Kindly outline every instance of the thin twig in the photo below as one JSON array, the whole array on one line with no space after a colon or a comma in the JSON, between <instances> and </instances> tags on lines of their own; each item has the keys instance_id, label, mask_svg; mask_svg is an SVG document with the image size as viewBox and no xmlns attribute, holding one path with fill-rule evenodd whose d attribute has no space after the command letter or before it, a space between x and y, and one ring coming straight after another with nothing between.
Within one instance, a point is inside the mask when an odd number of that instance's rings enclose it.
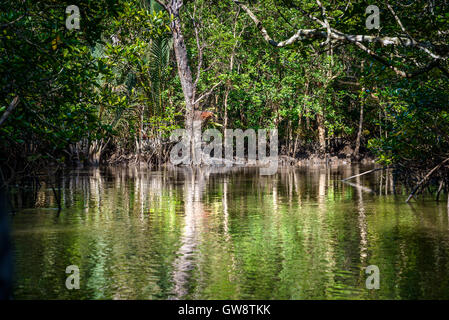
<instances>
[{"instance_id":1,"label":"thin twig","mask_svg":"<svg viewBox=\"0 0 449 320\"><path fill-rule=\"evenodd\" d=\"M349 178L342 179L342 181L346 181L351 179L365 175L373 172L392 168L389 166L386 167L373 169L356 175L348 177Z\"/></svg>"},{"instance_id":2,"label":"thin twig","mask_svg":"<svg viewBox=\"0 0 449 320\"><path fill-rule=\"evenodd\" d=\"M442 166L447 162L449 162L449 158L447 158L427 173L425 177L417 184L409 196L406 201L407 204L409 201L415 194L418 190L422 184L426 182L434 172L435 172Z\"/></svg>"}]
</instances>

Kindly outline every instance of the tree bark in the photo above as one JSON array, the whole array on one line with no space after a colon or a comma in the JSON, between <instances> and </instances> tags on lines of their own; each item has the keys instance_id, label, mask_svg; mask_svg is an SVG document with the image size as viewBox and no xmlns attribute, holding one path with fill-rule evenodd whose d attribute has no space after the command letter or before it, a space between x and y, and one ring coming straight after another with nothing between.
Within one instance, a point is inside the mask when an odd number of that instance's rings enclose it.
<instances>
[{"instance_id":1,"label":"tree bark","mask_svg":"<svg viewBox=\"0 0 449 320\"><path fill-rule=\"evenodd\" d=\"M195 151L193 145L193 127L194 111L195 107L194 102L194 87L191 70L189 64L186 46L182 32L181 19L180 21L179 11L183 4L183 0L172 0L170 3L165 5L166 10L174 17L171 24L171 28L173 39L173 45L175 53L179 76L186 106L185 123L185 129L191 138L190 141L191 159L195 158L194 153Z\"/></svg>"},{"instance_id":2,"label":"tree bark","mask_svg":"<svg viewBox=\"0 0 449 320\"><path fill-rule=\"evenodd\" d=\"M320 146L319 152L321 156L325 155L326 151L326 138L324 121L324 117L323 115L318 113L316 116L316 117L318 128L319 148Z\"/></svg>"},{"instance_id":3,"label":"tree bark","mask_svg":"<svg viewBox=\"0 0 449 320\"><path fill-rule=\"evenodd\" d=\"M361 101L360 111L360 115L359 122L358 131L356 139L356 143L354 153L354 157L356 161L358 161L360 157L359 155L359 151L361 142L362 131L363 127L363 120L364 114L363 116L364 110L364 103L365 102Z\"/></svg>"}]
</instances>

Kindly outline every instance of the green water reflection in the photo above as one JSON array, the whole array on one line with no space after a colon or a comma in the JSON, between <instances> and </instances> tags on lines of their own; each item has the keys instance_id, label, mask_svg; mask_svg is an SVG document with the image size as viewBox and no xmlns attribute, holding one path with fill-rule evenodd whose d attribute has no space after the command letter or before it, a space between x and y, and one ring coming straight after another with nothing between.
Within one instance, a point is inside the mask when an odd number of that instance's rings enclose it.
<instances>
[{"instance_id":1,"label":"green water reflection","mask_svg":"<svg viewBox=\"0 0 449 320\"><path fill-rule=\"evenodd\" d=\"M43 187L31 204L31 196L21 193L13 194L13 202L19 209L12 219L16 264L15 298L28 299L342 299L449 299L449 227L446 203L437 204L430 199L407 205L400 190L394 196L391 175L380 172L353 180L354 185L343 183L342 178L363 171L366 167L344 167L280 169L274 176L260 176L255 169L210 170L205 168L158 171L118 168L76 171L64 177L62 195L64 208L58 217L52 191ZM380 290L367 290L365 286L366 275L364 268L376 264L380 270ZM80 290L67 290L65 268L76 264L80 270Z\"/></svg>"}]
</instances>

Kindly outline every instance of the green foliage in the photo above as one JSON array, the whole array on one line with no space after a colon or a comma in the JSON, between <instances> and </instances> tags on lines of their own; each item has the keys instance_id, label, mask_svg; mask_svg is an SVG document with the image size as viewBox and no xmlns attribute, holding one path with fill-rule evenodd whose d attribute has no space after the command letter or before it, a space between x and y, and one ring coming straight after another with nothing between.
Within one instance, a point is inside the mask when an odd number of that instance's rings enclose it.
<instances>
[{"instance_id":1,"label":"green foliage","mask_svg":"<svg viewBox=\"0 0 449 320\"><path fill-rule=\"evenodd\" d=\"M111 1L76 1L83 15L83 27L77 32L67 30L65 26L65 10L67 3L56 4L52 1L3 1L0 5L0 32L1 36L0 55L0 102L3 107L9 105L14 97L20 97L20 103L0 130L2 150L7 151L0 157L9 157L16 149L20 154L23 147L54 157L63 157L62 151L70 144L80 140L88 130L99 125L95 113L96 108L95 103L96 98L92 91L96 84L95 80L103 71L92 56L90 47L98 40L104 29L106 19L116 14L116 8Z\"/></svg>"},{"instance_id":2,"label":"green foliage","mask_svg":"<svg viewBox=\"0 0 449 320\"><path fill-rule=\"evenodd\" d=\"M37 154L65 160L96 144L103 151L107 145L109 157L115 153L132 154L140 151L144 139L166 139L170 130L184 124L185 104L177 70L170 27L172 18L154 1L135 0L131 1L74 1L81 9L81 29L69 31L65 27L65 9L69 3L48 1L3 1L0 6L0 115L4 113L15 96L20 97L20 103L0 128L1 161ZM412 79L400 79L390 68L354 46L346 45L330 48L321 39L299 41L285 48L275 48L266 43L247 14L229 1L185 1L181 13L182 31L186 41L190 67L196 85L195 98L199 97L217 84L213 92L200 102L198 109L212 111L217 116L211 124L220 129L226 121L228 128L278 128L282 145L287 147L286 153L295 156L297 140L305 148L319 143L319 132L324 132L326 139L340 138L353 147L358 136L363 147L368 145L381 162L389 164L407 161L425 161L430 153L436 162L447 155L447 98L448 80L441 70L447 69L447 59L440 62L441 69L433 69ZM323 18L316 1L265 0L247 4L263 21L263 25L276 40L288 39L297 28L323 28L309 17ZM399 1L389 1L390 5L400 18L409 35L415 39L438 44L436 54L443 54L449 40L447 2L442 2L429 7L429 1L417 1L404 7ZM367 1L350 2L344 6L333 1L322 1L326 8L326 16L331 25L344 33L396 36L405 34L386 5L381 4L381 30L367 30L365 24ZM366 44L373 52L387 58L387 62L404 71L411 72L432 62L427 53L421 49ZM360 114L362 104L364 112L360 129Z\"/></svg>"},{"instance_id":3,"label":"green foliage","mask_svg":"<svg viewBox=\"0 0 449 320\"><path fill-rule=\"evenodd\" d=\"M387 88L381 93L386 97L383 105L385 116L381 125L385 129L385 134L370 140L369 145L378 155L382 163L389 164L416 162L420 164L440 162L448 156L449 144L449 87L448 82L443 79L418 81L398 83L395 87Z\"/></svg>"}]
</instances>

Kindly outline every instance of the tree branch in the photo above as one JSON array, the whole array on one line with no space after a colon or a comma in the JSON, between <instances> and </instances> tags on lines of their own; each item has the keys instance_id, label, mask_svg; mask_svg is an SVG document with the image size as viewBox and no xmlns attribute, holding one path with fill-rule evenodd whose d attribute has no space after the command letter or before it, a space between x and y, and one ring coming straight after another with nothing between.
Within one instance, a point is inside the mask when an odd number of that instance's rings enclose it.
<instances>
[{"instance_id":1,"label":"tree branch","mask_svg":"<svg viewBox=\"0 0 449 320\"><path fill-rule=\"evenodd\" d=\"M447 162L449 161L449 158L446 159L436 166L426 174L426 175L415 187L409 196L406 201L408 203L410 200L415 194L418 191L419 187L429 179L431 175Z\"/></svg>"},{"instance_id":2,"label":"tree branch","mask_svg":"<svg viewBox=\"0 0 449 320\"><path fill-rule=\"evenodd\" d=\"M0 119L0 126L3 124L18 104L20 100L19 96L16 96L12 101L9 106L3 114L1 118Z\"/></svg>"},{"instance_id":3,"label":"tree branch","mask_svg":"<svg viewBox=\"0 0 449 320\"><path fill-rule=\"evenodd\" d=\"M327 38L324 44L329 44L330 42L331 29L330 24L327 18L327 15L325 7L324 7L320 1L321 0L316 0L317 3L320 8L321 8L322 14L326 28L327 32Z\"/></svg>"},{"instance_id":4,"label":"tree branch","mask_svg":"<svg viewBox=\"0 0 449 320\"><path fill-rule=\"evenodd\" d=\"M391 64L384 58L378 55L368 48L362 44L356 41L355 45L367 53L371 56L376 60L381 63L401 77L406 78L412 78L429 71L433 69L434 68L439 66L439 62L438 60L434 60L431 62L426 66L420 69L419 69L412 73L408 73L396 67Z\"/></svg>"},{"instance_id":5,"label":"tree branch","mask_svg":"<svg viewBox=\"0 0 449 320\"><path fill-rule=\"evenodd\" d=\"M198 98L193 104L194 105L195 105L208 96L213 93L213 90L223 82L221 81L219 82L212 87L209 91Z\"/></svg>"},{"instance_id":6,"label":"tree branch","mask_svg":"<svg viewBox=\"0 0 449 320\"><path fill-rule=\"evenodd\" d=\"M308 15L308 17L322 26L322 28L327 29L327 31L320 29L300 29L291 37L286 40L279 42L275 41L268 33L266 29L263 27L262 23L249 8L238 0L231 0L237 5L244 11L245 11L257 27L265 40L271 45L275 47L283 47L307 38L312 39L316 39L321 38L326 39L330 39L338 41L346 41L357 45L357 43L378 43L384 46L397 46L417 48L425 52L434 59L444 60L448 59L449 51L444 56L434 54L429 50L435 48L435 45L429 42L419 42L409 37L383 37L367 35L354 35L341 32L333 28L329 29L325 22L322 21L315 17Z\"/></svg>"}]
</instances>

